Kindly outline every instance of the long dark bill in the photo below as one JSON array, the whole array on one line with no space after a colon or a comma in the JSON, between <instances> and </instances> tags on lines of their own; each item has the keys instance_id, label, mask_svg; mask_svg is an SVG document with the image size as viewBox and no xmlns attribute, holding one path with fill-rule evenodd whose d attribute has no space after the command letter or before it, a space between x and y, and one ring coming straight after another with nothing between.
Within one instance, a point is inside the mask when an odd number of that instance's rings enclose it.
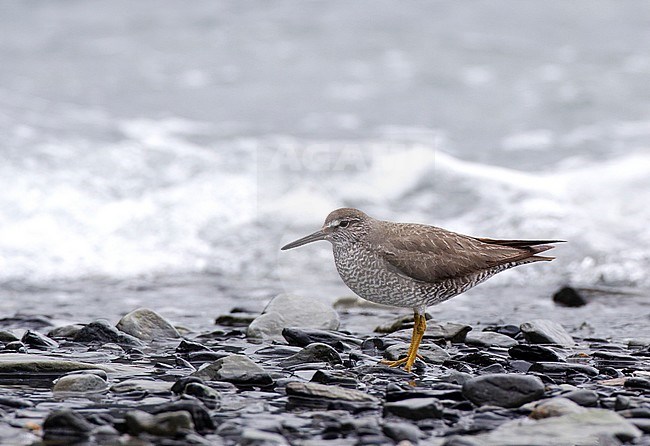
<instances>
[{"instance_id":1,"label":"long dark bill","mask_svg":"<svg viewBox=\"0 0 650 446\"><path fill-rule=\"evenodd\" d=\"M292 242L282 247L281 250L286 250L301 246L309 243L325 239L326 234L321 230L319 230L309 235Z\"/></svg>"}]
</instances>

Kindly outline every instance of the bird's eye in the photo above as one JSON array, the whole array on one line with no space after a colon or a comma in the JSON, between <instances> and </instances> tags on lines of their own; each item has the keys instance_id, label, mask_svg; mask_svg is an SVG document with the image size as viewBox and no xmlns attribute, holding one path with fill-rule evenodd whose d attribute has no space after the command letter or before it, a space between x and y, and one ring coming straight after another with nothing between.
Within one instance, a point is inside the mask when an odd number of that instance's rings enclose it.
<instances>
[{"instance_id":1,"label":"bird's eye","mask_svg":"<svg viewBox=\"0 0 650 446\"><path fill-rule=\"evenodd\" d=\"M349 223L349 221L344 220L339 223L339 227L344 228L348 227Z\"/></svg>"}]
</instances>

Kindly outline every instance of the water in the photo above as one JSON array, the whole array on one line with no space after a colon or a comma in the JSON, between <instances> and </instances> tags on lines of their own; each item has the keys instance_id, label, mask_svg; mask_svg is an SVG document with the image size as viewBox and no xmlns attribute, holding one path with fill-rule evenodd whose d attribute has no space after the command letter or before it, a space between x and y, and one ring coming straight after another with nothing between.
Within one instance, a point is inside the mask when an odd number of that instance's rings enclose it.
<instances>
[{"instance_id":1,"label":"water","mask_svg":"<svg viewBox=\"0 0 650 446\"><path fill-rule=\"evenodd\" d=\"M408 4L389 2L191 2L114 2L102 5L76 1L65 3L6 2L1 5L0 80L0 281L4 284L0 312L31 311L75 319L105 312L112 317L143 303L184 321L189 306L224 311L241 301L255 305L278 291L293 290L329 299L347 292L335 274L328 245L312 246L284 254L277 250L283 244L318 228L328 211L341 206L356 206L379 218L423 222L485 237L560 238L570 242L556 250L557 262L507 272L482 286L488 294L502 286L536 287L541 299L561 283L634 289L643 295L648 288L650 222L650 55L650 6L644 2L492 2ZM115 297L130 289L130 299ZM449 307L461 312L462 301Z\"/></svg>"}]
</instances>

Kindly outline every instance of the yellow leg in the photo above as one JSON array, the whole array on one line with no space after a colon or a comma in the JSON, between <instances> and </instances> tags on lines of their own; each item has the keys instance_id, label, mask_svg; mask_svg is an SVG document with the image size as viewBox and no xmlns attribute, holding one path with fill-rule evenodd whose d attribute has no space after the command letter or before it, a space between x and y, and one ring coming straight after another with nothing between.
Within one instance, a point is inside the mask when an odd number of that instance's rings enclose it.
<instances>
[{"instance_id":1,"label":"yellow leg","mask_svg":"<svg viewBox=\"0 0 650 446\"><path fill-rule=\"evenodd\" d=\"M382 360L381 363L392 367L396 367L405 364L405 370L410 372L415 360L419 356L417 352L426 329L426 319L424 315L421 315L416 312L414 314L414 325L412 337L406 357L395 361Z\"/></svg>"}]
</instances>

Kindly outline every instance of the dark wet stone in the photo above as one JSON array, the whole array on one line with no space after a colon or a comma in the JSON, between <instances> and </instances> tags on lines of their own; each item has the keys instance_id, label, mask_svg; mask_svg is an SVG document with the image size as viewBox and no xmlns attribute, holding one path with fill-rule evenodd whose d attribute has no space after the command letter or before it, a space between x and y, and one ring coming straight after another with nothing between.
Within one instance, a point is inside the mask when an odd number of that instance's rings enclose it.
<instances>
[{"instance_id":1,"label":"dark wet stone","mask_svg":"<svg viewBox=\"0 0 650 446\"><path fill-rule=\"evenodd\" d=\"M625 418L650 418L650 407L637 407L635 408L631 408L619 411L618 413Z\"/></svg>"},{"instance_id":2,"label":"dark wet stone","mask_svg":"<svg viewBox=\"0 0 650 446\"><path fill-rule=\"evenodd\" d=\"M537 400L544 395L544 386L542 382L539 378L527 375L505 374L495 374L493 375L483 375L469 380L464 383L462 390L464 396L475 404L480 405L492 405L509 408L514 408L526 403Z\"/></svg>"},{"instance_id":3,"label":"dark wet stone","mask_svg":"<svg viewBox=\"0 0 650 446\"><path fill-rule=\"evenodd\" d=\"M414 314L407 314L405 315L399 316L393 320L385 324L376 327L374 330L375 333L381 333L386 334L391 333L402 330L409 329L413 329L414 323ZM427 313L425 316L427 320L431 319L431 315Z\"/></svg>"},{"instance_id":4,"label":"dark wet stone","mask_svg":"<svg viewBox=\"0 0 650 446\"><path fill-rule=\"evenodd\" d=\"M615 400L614 409L614 410L619 411L621 411L630 407L630 405L631 401L629 397L624 395L617 395Z\"/></svg>"},{"instance_id":5,"label":"dark wet stone","mask_svg":"<svg viewBox=\"0 0 650 446\"><path fill-rule=\"evenodd\" d=\"M466 335L465 343L469 345L474 345L486 347L494 346L508 348L516 345L519 343L512 338L506 335L495 332L487 331L478 332L476 331L472 331Z\"/></svg>"},{"instance_id":6,"label":"dark wet stone","mask_svg":"<svg viewBox=\"0 0 650 446\"><path fill-rule=\"evenodd\" d=\"M331 384L355 388L358 382L356 375L349 371L341 370L321 370L316 371L311 380L313 382L323 384Z\"/></svg>"},{"instance_id":7,"label":"dark wet stone","mask_svg":"<svg viewBox=\"0 0 650 446\"><path fill-rule=\"evenodd\" d=\"M41 350L44 350L56 348L60 345L56 341L36 331L27 330L21 339L22 342L29 347Z\"/></svg>"},{"instance_id":8,"label":"dark wet stone","mask_svg":"<svg viewBox=\"0 0 650 446\"><path fill-rule=\"evenodd\" d=\"M566 286L555 292L553 296L553 301L557 304L562 306L571 307L578 307L586 305L588 301L584 296L575 289L571 287Z\"/></svg>"},{"instance_id":9,"label":"dark wet stone","mask_svg":"<svg viewBox=\"0 0 650 446\"><path fill-rule=\"evenodd\" d=\"M559 362L563 360L560 355L550 348L538 345L521 344L512 347L508 350L508 354L514 359L536 362L542 361L547 362Z\"/></svg>"},{"instance_id":10,"label":"dark wet stone","mask_svg":"<svg viewBox=\"0 0 650 446\"><path fill-rule=\"evenodd\" d=\"M477 372L478 375L493 374L501 374L506 372L505 368L500 364L494 364L487 366L480 369Z\"/></svg>"},{"instance_id":11,"label":"dark wet stone","mask_svg":"<svg viewBox=\"0 0 650 446\"><path fill-rule=\"evenodd\" d=\"M348 345L362 345L362 340L339 332L315 329L285 328L282 332L283 337L289 344L301 347L305 347L310 344L315 343L324 343L334 348L338 351L343 351L349 349Z\"/></svg>"},{"instance_id":12,"label":"dark wet stone","mask_svg":"<svg viewBox=\"0 0 650 446\"><path fill-rule=\"evenodd\" d=\"M187 377L182 377L177 380L172 386L170 390L176 394L182 394L184 391L186 386L191 383L197 383L204 384L204 381L200 378L192 376L185 376Z\"/></svg>"},{"instance_id":13,"label":"dark wet stone","mask_svg":"<svg viewBox=\"0 0 650 446\"><path fill-rule=\"evenodd\" d=\"M242 432L238 444L240 446L283 446L289 444L285 438L280 434L261 430L253 428L245 428Z\"/></svg>"},{"instance_id":14,"label":"dark wet stone","mask_svg":"<svg viewBox=\"0 0 650 446\"><path fill-rule=\"evenodd\" d=\"M482 331L487 331L494 332L508 336L514 338L521 333L519 326L513 325L491 325L493 326L488 326Z\"/></svg>"},{"instance_id":15,"label":"dark wet stone","mask_svg":"<svg viewBox=\"0 0 650 446\"><path fill-rule=\"evenodd\" d=\"M66 440L71 444L77 441L89 438L90 434L93 429L93 425L88 422L83 416L69 409L63 409L54 411L48 415L43 424L43 437L46 443L49 442L56 444Z\"/></svg>"},{"instance_id":16,"label":"dark wet stone","mask_svg":"<svg viewBox=\"0 0 650 446\"><path fill-rule=\"evenodd\" d=\"M449 322L438 323L435 322L431 323L427 323L427 328L425 334L425 338L444 339L456 343L461 343L465 341L465 338L468 332L472 330L471 326L464 324Z\"/></svg>"},{"instance_id":17,"label":"dark wet stone","mask_svg":"<svg viewBox=\"0 0 650 446\"><path fill-rule=\"evenodd\" d=\"M288 294L281 294L272 299L264 310L262 315L258 316L248 327L246 333L249 338L283 341L283 328L288 327L309 328L314 329L337 330L340 324L338 314L331 306L320 300Z\"/></svg>"},{"instance_id":18,"label":"dark wet stone","mask_svg":"<svg viewBox=\"0 0 650 446\"><path fill-rule=\"evenodd\" d=\"M203 363L208 362L213 362L231 355L230 353L221 351L220 352L208 351L198 351L196 352L191 352L186 356L188 361L196 363L197 362Z\"/></svg>"},{"instance_id":19,"label":"dark wet stone","mask_svg":"<svg viewBox=\"0 0 650 446\"><path fill-rule=\"evenodd\" d=\"M386 338L373 337L365 339L361 345L361 351L365 354L371 356L380 356L385 349L389 346L399 342L395 340Z\"/></svg>"},{"instance_id":20,"label":"dark wet stone","mask_svg":"<svg viewBox=\"0 0 650 446\"><path fill-rule=\"evenodd\" d=\"M597 405L599 400L599 396L595 391L587 389L579 389L577 390L562 394L561 396L570 400L576 403L581 406L586 407L592 407Z\"/></svg>"},{"instance_id":21,"label":"dark wet stone","mask_svg":"<svg viewBox=\"0 0 650 446\"><path fill-rule=\"evenodd\" d=\"M148 379L129 379L113 384L110 389L112 392L120 394L138 393L157 394L165 395L170 393L173 384L167 381Z\"/></svg>"},{"instance_id":22,"label":"dark wet stone","mask_svg":"<svg viewBox=\"0 0 650 446\"><path fill-rule=\"evenodd\" d=\"M221 359L193 373L192 375L206 380L231 382L237 385L250 386L266 386L270 385L274 382L269 373L245 356L241 355L232 355Z\"/></svg>"},{"instance_id":23,"label":"dark wet stone","mask_svg":"<svg viewBox=\"0 0 650 446\"><path fill-rule=\"evenodd\" d=\"M39 315L17 314L15 316L0 318L0 326L7 328L17 328L39 330L52 326L52 322L50 316Z\"/></svg>"},{"instance_id":24,"label":"dark wet stone","mask_svg":"<svg viewBox=\"0 0 650 446\"><path fill-rule=\"evenodd\" d=\"M164 318L152 310L144 308L134 310L122 317L116 326L117 329L132 336L141 340L148 341L163 339L168 339L179 338L180 335L174 326Z\"/></svg>"},{"instance_id":25,"label":"dark wet stone","mask_svg":"<svg viewBox=\"0 0 650 446\"><path fill-rule=\"evenodd\" d=\"M321 343L314 343L307 346L297 353L283 360L282 361L281 365L284 366L298 365L308 363L317 363L322 362L330 364L342 364L342 360L338 352L329 345Z\"/></svg>"},{"instance_id":26,"label":"dark wet stone","mask_svg":"<svg viewBox=\"0 0 650 446\"><path fill-rule=\"evenodd\" d=\"M632 377L625 380L624 387L629 388L633 388L650 389L650 380L645 378L637 377Z\"/></svg>"},{"instance_id":27,"label":"dark wet stone","mask_svg":"<svg viewBox=\"0 0 650 446\"><path fill-rule=\"evenodd\" d=\"M443 407L439 400L435 398L414 398L400 401L389 402L384 405L384 415L389 414L412 420L419 420L431 418L441 418L443 414Z\"/></svg>"},{"instance_id":28,"label":"dark wet stone","mask_svg":"<svg viewBox=\"0 0 650 446\"><path fill-rule=\"evenodd\" d=\"M141 433L146 433L157 436L173 437L186 432L190 431L194 428L190 414L185 411L166 412L155 415L139 410L133 410L125 413L125 423L130 434L136 436Z\"/></svg>"},{"instance_id":29,"label":"dark wet stone","mask_svg":"<svg viewBox=\"0 0 650 446\"><path fill-rule=\"evenodd\" d=\"M210 416L210 414L203 405L195 400L182 400L173 402L161 404L152 409L151 412L155 414L159 414L169 412L183 411L190 414L194 427L198 433L204 434L209 433L214 431L216 427L214 422Z\"/></svg>"},{"instance_id":30,"label":"dark wet stone","mask_svg":"<svg viewBox=\"0 0 650 446\"><path fill-rule=\"evenodd\" d=\"M13 408L26 408L33 407L34 403L25 399L15 397L11 396L0 396L0 406L8 407Z\"/></svg>"},{"instance_id":31,"label":"dark wet stone","mask_svg":"<svg viewBox=\"0 0 650 446\"><path fill-rule=\"evenodd\" d=\"M424 359L425 363L442 364L451 357L447 352L447 351L435 344L429 343L423 343L418 350L418 352ZM409 344L403 343L398 343L387 348L384 353L384 357L389 360L397 360L403 357L405 357L409 347Z\"/></svg>"},{"instance_id":32,"label":"dark wet stone","mask_svg":"<svg viewBox=\"0 0 650 446\"><path fill-rule=\"evenodd\" d=\"M508 363L511 370L521 373L527 373L529 370L532 364L531 362L520 360L513 360Z\"/></svg>"},{"instance_id":33,"label":"dark wet stone","mask_svg":"<svg viewBox=\"0 0 650 446\"><path fill-rule=\"evenodd\" d=\"M8 331L2 330L0 330L0 342L7 344L8 343L12 342L19 341L19 338L17 337L12 333Z\"/></svg>"},{"instance_id":34,"label":"dark wet stone","mask_svg":"<svg viewBox=\"0 0 650 446\"><path fill-rule=\"evenodd\" d=\"M640 430L645 433L650 433L650 419L640 418L633 418L627 420Z\"/></svg>"},{"instance_id":35,"label":"dark wet stone","mask_svg":"<svg viewBox=\"0 0 650 446\"><path fill-rule=\"evenodd\" d=\"M248 327L259 314L244 312L236 312L224 315L218 316L215 320L215 324L218 325L232 327Z\"/></svg>"},{"instance_id":36,"label":"dark wet stone","mask_svg":"<svg viewBox=\"0 0 650 446\"><path fill-rule=\"evenodd\" d=\"M102 366L95 364L58 359L37 355L12 354L6 353L1 356L0 367L0 374L23 374L26 378L32 375L47 374L59 376L73 371L102 369Z\"/></svg>"},{"instance_id":37,"label":"dark wet stone","mask_svg":"<svg viewBox=\"0 0 650 446\"><path fill-rule=\"evenodd\" d=\"M484 351L475 351L470 353L465 354L461 354L455 355L452 359L457 362L473 364L477 366L484 367L489 366L493 364L507 365L507 359L499 355L497 355Z\"/></svg>"},{"instance_id":38,"label":"dark wet stone","mask_svg":"<svg viewBox=\"0 0 650 446\"><path fill-rule=\"evenodd\" d=\"M211 388L204 384L195 382L191 382L186 385L183 391L183 394L194 397L202 401L207 407L211 409L215 409L219 407L221 399L221 394L217 391Z\"/></svg>"},{"instance_id":39,"label":"dark wet stone","mask_svg":"<svg viewBox=\"0 0 650 446\"><path fill-rule=\"evenodd\" d=\"M138 339L128 334L120 332L118 329L112 326L106 320L99 320L90 323L85 326L75 335L74 340L75 342L86 343L115 343L120 345L137 346L141 346L142 342Z\"/></svg>"},{"instance_id":40,"label":"dark wet stone","mask_svg":"<svg viewBox=\"0 0 650 446\"><path fill-rule=\"evenodd\" d=\"M553 321L544 319L538 319L523 323L519 326L526 340L533 344L555 344L567 347L573 346L575 343L570 334L559 324Z\"/></svg>"},{"instance_id":41,"label":"dark wet stone","mask_svg":"<svg viewBox=\"0 0 650 446\"><path fill-rule=\"evenodd\" d=\"M96 393L105 391L108 387L108 383L98 375L90 373L78 373L74 374L66 375L57 380L53 388L53 392L58 393L66 392L75 393Z\"/></svg>"},{"instance_id":42,"label":"dark wet stone","mask_svg":"<svg viewBox=\"0 0 650 446\"><path fill-rule=\"evenodd\" d=\"M580 373L590 376L597 376L600 372L595 368L587 365L571 363L555 362L536 362L531 366L530 371L542 373L550 375L550 376L567 374L567 372Z\"/></svg>"},{"instance_id":43,"label":"dark wet stone","mask_svg":"<svg viewBox=\"0 0 650 446\"><path fill-rule=\"evenodd\" d=\"M46 335L52 338L67 339L73 340L76 335L84 326L80 324L73 324L69 325L61 326L51 329Z\"/></svg>"},{"instance_id":44,"label":"dark wet stone","mask_svg":"<svg viewBox=\"0 0 650 446\"><path fill-rule=\"evenodd\" d=\"M19 341L8 342L4 347L4 351L12 351L20 353L25 353L27 352L27 348L23 342Z\"/></svg>"},{"instance_id":45,"label":"dark wet stone","mask_svg":"<svg viewBox=\"0 0 650 446\"><path fill-rule=\"evenodd\" d=\"M208 351L212 351L212 349L197 342L186 340L181 340L181 341L175 350L178 353L184 354L185 353L195 352Z\"/></svg>"},{"instance_id":46,"label":"dark wet stone","mask_svg":"<svg viewBox=\"0 0 650 446\"><path fill-rule=\"evenodd\" d=\"M597 359L597 363L602 366L606 366L607 365L617 367L628 367L632 364L641 360L642 358L634 356L604 351L595 351L590 354L593 358Z\"/></svg>"},{"instance_id":47,"label":"dark wet stone","mask_svg":"<svg viewBox=\"0 0 650 446\"><path fill-rule=\"evenodd\" d=\"M308 382L289 382L286 387L286 392L289 397L288 408L299 407L307 407L333 410L338 409L349 410L355 412L377 407L380 404L378 399L366 393L354 389L350 389L342 387Z\"/></svg>"},{"instance_id":48,"label":"dark wet stone","mask_svg":"<svg viewBox=\"0 0 650 446\"><path fill-rule=\"evenodd\" d=\"M383 432L386 436L394 441L394 442L399 443L403 441L407 441L413 444L417 444L420 438L424 436L421 430L415 425L409 423L399 422L384 422L382 428Z\"/></svg>"}]
</instances>

